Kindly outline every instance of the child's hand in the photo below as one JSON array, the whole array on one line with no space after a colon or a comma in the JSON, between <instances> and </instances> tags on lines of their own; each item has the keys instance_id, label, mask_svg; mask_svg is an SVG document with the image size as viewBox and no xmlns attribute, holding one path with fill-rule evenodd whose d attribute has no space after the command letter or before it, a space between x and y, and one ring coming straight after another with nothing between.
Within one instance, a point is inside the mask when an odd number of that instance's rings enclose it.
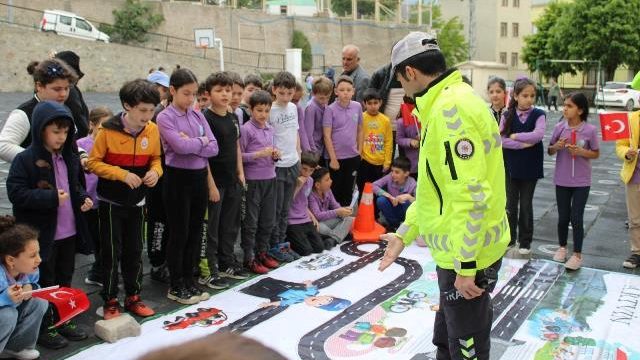
<instances>
[{"instance_id":1,"label":"child's hand","mask_svg":"<svg viewBox=\"0 0 640 360\"><path fill-rule=\"evenodd\" d=\"M581 148L576 145L570 144L566 146L566 147L572 156L581 156L581 152L582 148Z\"/></svg>"},{"instance_id":2,"label":"child's hand","mask_svg":"<svg viewBox=\"0 0 640 360\"><path fill-rule=\"evenodd\" d=\"M58 189L58 193L59 205L61 205L66 201L69 199L69 194L62 189Z\"/></svg>"},{"instance_id":3,"label":"child's hand","mask_svg":"<svg viewBox=\"0 0 640 360\"><path fill-rule=\"evenodd\" d=\"M276 307L280 305L280 301L276 301L272 302L265 302L260 304L260 306L261 308Z\"/></svg>"},{"instance_id":4,"label":"child's hand","mask_svg":"<svg viewBox=\"0 0 640 360\"><path fill-rule=\"evenodd\" d=\"M276 161L280 160L282 155L281 151L277 149L273 149L272 152L272 158L275 162Z\"/></svg>"},{"instance_id":5,"label":"child's hand","mask_svg":"<svg viewBox=\"0 0 640 360\"><path fill-rule=\"evenodd\" d=\"M311 286L312 286L313 282L312 280L306 280L302 282L307 288Z\"/></svg>"},{"instance_id":6,"label":"child's hand","mask_svg":"<svg viewBox=\"0 0 640 360\"><path fill-rule=\"evenodd\" d=\"M337 159L331 159L329 165L332 170L337 171L341 168L340 167L339 163Z\"/></svg>"},{"instance_id":7,"label":"child's hand","mask_svg":"<svg viewBox=\"0 0 640 360\"><path fill-rule=\"evenodd\" d=\"M307 180L307 178L303 176L298 176L296 180L298 186L302 186Z\"/></svg>"},{"instance_id":8,"label":"child's hand","mask_svg":"<svg viewBox=\"0 0 640 360\"><path fill-rule=\"evenodd\" d=\"M22 286L17 284L13 285L8 287L10 288L7 289L10 300L15 304L20 304L23 300L24 295L23 294Z\"/></svg>"},{"instance_id":9,"label":"child's hand","mask_svg":"<svg viewBox=\"0 0 640 360\"><path fill-rule=\"evenodd\" d=\"M343 207L336 209L336 214L340 217L346 217L350 215L351 215L352 211L350 208L346 207Z\"/></svg>"},{"instance_id":10,"label":"child's hand","mask_svg":"<svg viewBox=\"0 0 640 360\"><path fill-rule=\"evenodd\" d=\"M87 166L88 162L88 158L84 157L80 159L80 163L82 167L85 171L88 170Z\"/></svg>"},{"instance_id":11,"label":"child's hand","mask_svg":"<svg viewBox=\"0 0 640 360\"><path fill-rule=\"evenodd\" d=\"M510 135L509 138L513 140L517 140L516 137L517 137L516 135L518 134L514 133Z\"/></svg>"},{"instance_id":12,"label":"child's hand","mask_svg":"<svg viewBox=\"0 0 640 360\"><path fill-rule=\"evenodd\" d=\"M31 292L33 289L31 284L26 284L22 286L23 298L23 300L28 300L32 298Z\"/></svg>"},{"instance_id":13,"label":"child's hand","mask_svg":"<svg viewBox=\"0 0 640 360\"><path fill-rule=\"evenodd\" d=\"M408 198L407 194L402 194L396 197L398 203L402 204L406 202L408 199Z\"/></svg>"},{"instance_id":14,"label":"child's hand","mask_svg":"<svg viewBox=\"0 0 640 360\"><path fill-rule=\"evenodd\" d=\"M90 197L86 197L88 198L85 198L84 203L81 205L80 210L83 212L89 211L93 206L93 202Z\"/></svg>"},{"instance_id":15,"label":"child's hand","mask_svg":"<svg viewBox=\"0 0 640 360\"><path fill-rule=\"evenodd\" d=\"M417 149L419 146L419 142L416 138L416 140L411 140L410 143L410 147Z\"/></svg>"},{"instance_id":16,"label":"child's hand","mask_svg":"<svg viewBox=\"0 0 640 360\"><path fill-rule=\"evenodd\" d=\"M317 231L319 231L319 225L320 225L318 221L315 217L312 217L312 222Z\"/></svg>"},{"instance_id":17,"label":"child's hand","mask_svg":"<svg viewBox=\"0 0 640 360\"><path fill-rule=\"evenodd\" d=\"M215 185L211 185L209 189L209 201L216 203L220 201L220 194L218 189Z\"/></svg>"},{"instance_id":18,"label":"child's hand","mask_svg":"<svg viewBox=\"0 0 640 360\"><path fill-rule=\"evenodd\" d=\"M554 145L556 149L556 150L560 150L565 148L566 144L567 138L560 138Z\"/></svg>"},{"instance_id":19,"label":"child's hand","mask_svg":"<svg viewBox=\"0 0 640 360\"><path fill-rule=\"evenodd\" d=\"M154 170L149 170L145 175L143 179L142 180L145 185L149 187L154 187L157 183L159 179L158 173Z\"/></svg>"},{"instance_id":20,"label":"child's hand","mask_svg":"<svg viewBox=\"0 0 640 360\"><path fill-rule=\"evenodd\" d=\"M395 207L399 204L398 198L391 196L388 197L391 202L394 208Z\"/></svg>"},{"instance_id":21,"label":"child's hand","mask_svg":"<svg viewBox=\"0 0 640 360\"><path fill-rule=\"evenodd\" d=\"M256 153L255 157L258 158L268 157L272 157L273 153L273 147L265 147L265 148L257 152Z\"/></svg>"},{"instance_id":22,"label":"child's hand","mask_svg":"<svg viewBox=\"0 0 640 360\"><path fill-rule=\"evenodd\" d=\"M182 132L179 132L180 137L184 139L189 139L189 137L186 133Z\"/></svg>"},{"instance_id":23,"label":"child's hand","mask_svg":"<svg viewBox=\"0 0 640 360\"><path fill-rule=\"evenodd\" d=\"M142 181L139 176L131 172L128 172L124 180L125 183L132 189L138 188L142 183Z\"/></svg>"},{"instance_id":24,"label":"child's hand","mask_svg":"<svg viewBox=\"0 0 640 360\"><path fill-rule=\"evenodd\" d=\"M200 141L201 141L203 146L207 146L208 145L210 141L208 137L206 136L201 136L203 137L199 137Z\"/></svg>"},{"instance_id":25,"label":"child's hand","mask_svg":"<svg viewBox=\"0 0 640 360\"><path fill-rule=\"evenodd\" d=\"M383 169L383 173L387 173L388 172L390 167L388 166L384 166Z\"/></svg>"},{"instance_id":26,"label":"child's hand","mask_svg":"<svg viewBox=\"0 0 640 360\"><path fill-rule=\"evenodd\" d=\"M630 161L631 161L635 159L638 153L636 149L632 148L631 148L626 152L625 157Z\"/></svg>"}]
</instances>

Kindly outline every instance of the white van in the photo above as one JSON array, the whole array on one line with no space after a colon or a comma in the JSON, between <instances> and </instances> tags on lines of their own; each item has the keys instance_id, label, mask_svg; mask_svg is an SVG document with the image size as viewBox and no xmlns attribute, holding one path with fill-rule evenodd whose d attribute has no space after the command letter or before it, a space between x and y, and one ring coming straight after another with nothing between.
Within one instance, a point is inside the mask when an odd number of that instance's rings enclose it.
<instances>
[{"instance_id":1,"label":"white van","mask_svg":"<svg viewBox=\"0 0 640 360\"><path fill-rule=\"evenodd\" d=\"M44 12L40 27L41 31L48 32L53 32L60 35L63 35L72 37L109 43L110 37L99 30L87 20L73 13L59 10L44 10Z\"/></svg>"}]
</instances>

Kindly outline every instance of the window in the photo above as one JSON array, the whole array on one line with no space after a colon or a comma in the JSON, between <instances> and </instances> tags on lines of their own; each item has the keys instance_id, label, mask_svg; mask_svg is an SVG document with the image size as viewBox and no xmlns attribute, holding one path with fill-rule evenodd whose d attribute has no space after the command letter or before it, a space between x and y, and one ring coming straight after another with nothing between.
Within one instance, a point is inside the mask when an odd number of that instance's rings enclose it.
<instances>
[{"instance_id":1,"label":"window","mask_svg":"<svg viewBox=\"0 0 640 360\"><path fill-rule=\"evenodd\" d=\"M60 18L60 23L71 26L72 20L72 18L70 17L60 15L59 20Z\"/></svg>"},{"instance_id":2,"label":"window","mask_svg":"<svg viewBox=\"0 0 640 360\"><path fill-rule=\"evenodd\" d=\"M507 28L508 26L506 22L501 22L500 29L500 33L501 37L507 37Z\"/></svg>"},{"instance_id":3,"label":"window","mask_svg":"<svg viewBox=\"0 0 640 360\"><path fill-rule=\"evenodd\" d=\"M508 7L509 1L510 0L502 0L502 7Z\"/></svg>"},{"instance_id":4,"label":"window","mask_svg":"<svg viewBox=\"0 0 640 360\"><path fill-rule=\"evenodd\" d=\"M519 23L512 23L512 36L514 37L518 37L519 35Z\"/></svg>"},{"instance_id":5,"label":"window","mask_svg":"<svg viewBox=\"0 0 640 360\"><path fill-rule=\"evenodd\" d=\"M287 6L285 5L281 5L280 8L280 14L283 15L287 15Z\"/></svg>"},{"instance_id":6,"label":"window","mask_svg":"<svg viewBox=\"0 0 640 360\"><path fill-rule=\"evenodd\" d=\"M505 52L500 52L500 63L505 64L507 64L507 53Z\"/></svg>"},{"instance_id":7,"label":"window","mask_svg":"<svg viewBox=\"0 0 640 360\"><path fill-rule=\"evenodd\" d=\"M512 54L511 52L511 66L514 67L518 67L518 57L519 57L517 52L513 52Z\"/></svg>"},{"instance_id":8,"label":"window","mask_svg":"<svg viewBox=\"0 0 640 360\"><path fill-rule=\"evenodd\" d=\"M90 24L84 20L80 19L76 19L76 24L77 28L90 32L92 31L92 28Z\"/></svg>"},{"instance_id":9,"label":"window","mask_svg":"<svg viewBox=\"0 0 640 360\"><path fill-rule=\"evenodd\" d=\"M519 8L520 4L520 0L513 0L513 7L515 8Z\"/></svg>"}]
</instances>

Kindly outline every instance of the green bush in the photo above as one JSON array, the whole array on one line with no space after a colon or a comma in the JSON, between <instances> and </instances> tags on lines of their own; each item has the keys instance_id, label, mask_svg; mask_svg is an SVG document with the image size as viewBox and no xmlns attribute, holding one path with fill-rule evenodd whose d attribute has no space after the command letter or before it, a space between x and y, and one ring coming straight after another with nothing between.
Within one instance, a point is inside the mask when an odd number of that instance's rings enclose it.
<instances>
[{"instance_id":1,"label":"green bush","mask_svg":"<svg viewBox=\"0 0 640 360\"><path fill-rule=\"evenodd\" d=\"M146 41L146 34L151 30L155 28L164 21L163 15L154 13L152 6L148 4L142 3L138 0L126 0L126 2L121 10L114 10L113 13L115 21L113 25L103 24L100 26L100 30L106 33L111 37L111 41L125 44L135 42L142 42Z\"/></svg>"},{"instance_id":2,"label":"green bush","mask_svg":"<svg viewBox=\"0 0 640 360\"><path fill-rule=\"evenodd\" d=\"M309 71L312 67L312 55L310 42L304 33L298 30L294 30L291 44L292 48L298 48L302 49L302 71Z\"/></svg>"}]
</instances>

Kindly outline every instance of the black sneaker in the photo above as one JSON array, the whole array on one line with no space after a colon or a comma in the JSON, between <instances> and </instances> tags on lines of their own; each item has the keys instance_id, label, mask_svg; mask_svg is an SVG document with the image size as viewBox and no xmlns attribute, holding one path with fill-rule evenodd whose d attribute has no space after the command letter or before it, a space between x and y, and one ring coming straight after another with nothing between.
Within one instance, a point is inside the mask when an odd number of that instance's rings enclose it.
<instances>
[{"instance_id":1,"label":"black sneaker","mask_svg":"<svg viewBox=\"0 0 640 360\"><path fill-rule=\"evenodd\" d=\"M157 267L152 267L150 273L150 278L153 280L163 283L168 284L170 279L169 274L168 267L167 269L166 265L162 265Z\"/></svg>"},{"instance_id":2,"label":"black sneaker","mask_svg":"<svg viewBox=\"0 0 640 360\"><path fill-rule=\"evenodd\" d=\"M63 336L68 340L73 341L80 341L89 337L86 331L79 327L73 321L69 321L61 326L57 329L58 333Z\"/></svg>"},{"instance_id":3,"label":"black sneaker","mask_svg":"<svg viewBox=\"0 0 640 360\"><path fill-rule=\"evenodd\" d=\"M229 287L229 283L224 279L219 276L210 276L207 280L205 284L208 287L212 289L217 290L225 289Z\"/></svg>"},{"instance_id":4,"label":"black sneaker","mask_svg":"<svg viewBox=\"0 0 640 360\"><path fill-rule=\"evenodd\" d=\"M187 305L197 304L200 300L200 298L194 295L184 287L179 287L177 288L172 288L168 290L167 297L168 299L173 300L179 303Z\"/></svg>"},{"instance_id":5,"label":"black sneaker","mask_svg":"<svg viewBox=\"0 0 640 360\"><path fill-rule=\"evenodd\" d=\"M220 272L220 276L223 277L239 280L244 280L250 277L250 274L243 267L237 266L233 266L235 267L230 267L225 270Z\"/></svg>"},{"instance_id":6,"label":"black sneaker","mask_svg":"<svg viewBox=\"0 0 640 360\"><path fill-rule=\"evenodd\" d=\"M634 269L640 266L640 255L636 254L633 254L623 262L623 267L626 268L630 269Z\"/></svg>"},{"instance_id":7,"label":"black sneaker","mask_svg":"<svg viewBox=\"0 0 640 360\"><path fill-rule=\"evenodd\" d=\"M53 329L45 332L40 332L37 341L38 345L48 349L55 350L60 349L65 347L69 344L67 340L61 335L60 335L56 329Z\"/></svg>"},{"instance_id":8,"label":"black sneaker","mask_svg":"<svg viewBox=\"0 0 640 360\"><path fill-rule=\"evenodd\" d=\"M210 298L210 294L208 293L209 292L203 291L198 287L194 285L192 285L186 287L187 291L191 293L193 297L194 296L197 297L199 302L208 300Z\"/></svg>"}]
</instances>

